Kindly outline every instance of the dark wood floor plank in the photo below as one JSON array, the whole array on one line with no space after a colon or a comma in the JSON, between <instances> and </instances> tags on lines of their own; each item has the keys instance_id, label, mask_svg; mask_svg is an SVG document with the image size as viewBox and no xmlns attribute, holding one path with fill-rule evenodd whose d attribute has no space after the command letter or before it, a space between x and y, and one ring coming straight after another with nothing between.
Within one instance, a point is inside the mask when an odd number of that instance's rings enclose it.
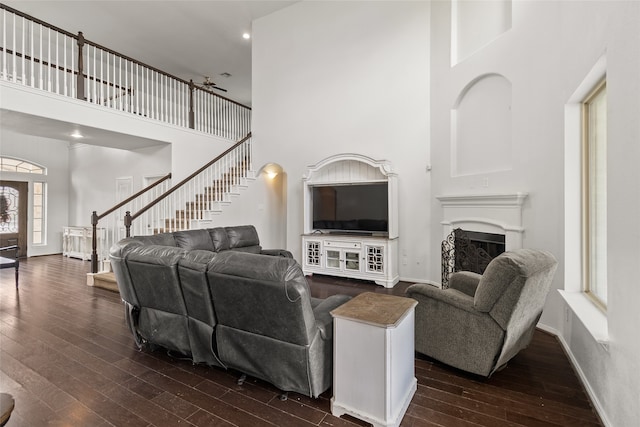
<instances>
[{"instance_id":1,"label":"dark wood floor plank","mask_svg":"<svg viewBox=\"0 0 640 427\"><path fill-rule=\"evenodd\" d=\"M261 419L280 427L310 427L314 425L313 423L281 410L245 396L233 391L229 391L219 399L232 406L253 414L259 415Z\"/></svg>"},{"instance_id":2,"label":"dark wood floor plank","mask_svg":"<svg viewBox=\"0 0 640 427\"><path fill-rule=\"evenodd\" d=\"M331 389L316 399L294 393L285 401L279 399L280 391L264 381L249 377L241 386L237 384L238 372L200 365L168 355L166 351L144 352L138 350L124 321L124 309L118 293L86 286L86 275L91 263L55 255L25 259L21 264L21 284L19 290L5 284L13 281L11 270L0 271L0 386L16 398L16 408L6 427L39 426L168 426L323 426L346 427L368 426L366 422L349 416L335 417L330 413ZM557 338L537 330L531 345L514 358L504 370L487 379L464 373L418 354L415 360L418 389L402 422L401 427L468 426L490 425L503 426L602 426L581 384ZM321 298L338 293L353 295L366 291L402 295L410 283L402 282L391 289L356 280L314 276L309 279L312 296Z\"/></svg>"}]
</instances>

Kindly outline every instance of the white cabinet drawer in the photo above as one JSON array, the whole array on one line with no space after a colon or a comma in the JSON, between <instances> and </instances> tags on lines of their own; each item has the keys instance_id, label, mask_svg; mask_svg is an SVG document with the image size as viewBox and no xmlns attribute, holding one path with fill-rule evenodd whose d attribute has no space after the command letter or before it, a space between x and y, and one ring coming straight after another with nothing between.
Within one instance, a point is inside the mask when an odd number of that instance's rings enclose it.
<instances>
[{"instance_id":1,"label":"white cabinet drawer","mask_svg":"<svg viewBox=\"0 0 640 427\"><path fill-rule=\"evenodd\" d=\"M338 241L325 241L324 244L325 247L338 248L355 249L359 249L363 246L361 242Z\"/></svg>"}]
</instances>

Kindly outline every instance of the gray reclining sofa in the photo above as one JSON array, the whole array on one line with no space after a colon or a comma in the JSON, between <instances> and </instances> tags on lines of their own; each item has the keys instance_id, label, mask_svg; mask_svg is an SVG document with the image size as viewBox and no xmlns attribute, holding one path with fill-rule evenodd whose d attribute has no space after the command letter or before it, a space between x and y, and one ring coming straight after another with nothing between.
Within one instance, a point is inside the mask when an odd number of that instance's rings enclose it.
<instances>
[{"instance_id":1,"label":"gray reclining sofa","mask_svg":"<svg viewBox=\"0 0 640 427\"><path fill-rule=\"evenodd\" d=\"M123 239L111 248L110 259L125 308L126 319L137 345L142 348L162 347L188 357L197 363L233 369L266 381L285 391L292 391L316 397L332 385L332 319L329 312L350 298L339 294L325 299L312 298L305 278L299 265L287 250L263 250L253 225L183 231Z\"/></svg>"}]
</instances>

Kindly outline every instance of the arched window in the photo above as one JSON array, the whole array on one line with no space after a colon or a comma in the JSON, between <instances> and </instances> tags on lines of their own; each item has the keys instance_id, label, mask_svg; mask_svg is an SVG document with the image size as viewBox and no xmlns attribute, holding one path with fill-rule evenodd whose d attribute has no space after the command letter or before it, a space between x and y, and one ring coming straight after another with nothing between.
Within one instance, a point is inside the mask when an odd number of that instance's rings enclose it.
<instances>
[{"instance_id":1,"label":"arched window","mask_svg":"<svg viewBox=\"0 0 640 427\"><path fill-rule=\"evenodd\" d=\"M46 174L46 170L44 167L19 159L12 158L8 157L0 157L0 170L4 172L16 172L23 173L42 174Z\"/></svg>"}]
</instances>

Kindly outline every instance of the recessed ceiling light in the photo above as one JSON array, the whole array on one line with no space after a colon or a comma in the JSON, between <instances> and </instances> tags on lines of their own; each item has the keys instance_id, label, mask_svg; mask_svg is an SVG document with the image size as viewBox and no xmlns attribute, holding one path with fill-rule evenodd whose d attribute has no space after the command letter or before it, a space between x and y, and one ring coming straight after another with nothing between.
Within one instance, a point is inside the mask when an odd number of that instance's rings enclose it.
<instances>
[{"instance_id":1,"label":"recessed ceiling light","mask_svg":"<svg viewBox=\"0 0 640 427\"><path fill-rule=\"evenodd\" d=\"M74 131L70 136L77 139L82 138L83 138L83 135L79 132L81 131Z\"/></svg>"},{"instance_id":2,"label":"recessed ceiling light","mask_svg":"<svg viewBox=\"0 0 640 427\"><path fill-rule=\"evenodd\" d=\"M250 39L251 35L249 33L245 32L246 33L243 33L242 37L247 40Z\"/></svg>"}]
</instances>

